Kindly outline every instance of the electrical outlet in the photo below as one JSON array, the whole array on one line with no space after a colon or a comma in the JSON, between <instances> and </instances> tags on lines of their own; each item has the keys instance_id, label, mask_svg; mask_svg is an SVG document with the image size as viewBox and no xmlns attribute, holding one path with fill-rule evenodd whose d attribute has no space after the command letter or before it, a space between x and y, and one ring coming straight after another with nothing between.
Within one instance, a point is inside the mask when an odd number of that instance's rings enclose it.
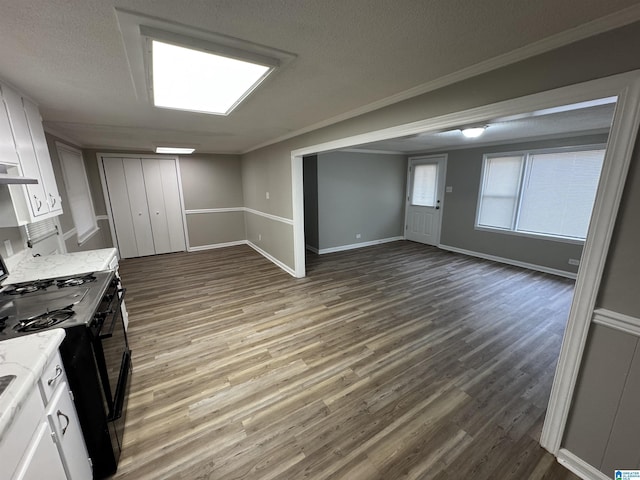
<instances>
[{"instance_id":1,"label":"electrical outlet","mask_svg":"<svg viewBox=\"0 0 640 480\"><path fill-rule=\"evenodd\" d=\"M361 234L359 233L358 232L355 236L356 239L360 239L361 238Z\"/></svg>"},{"instance_id":2,"label":"electrical outlet","mask_svg":"<svg viewBox=\"0 0 640 480\"><path fill-rule=\"evenodd\" d=\"M4 243L5 248L7 255L7 257L9 257L13 256L14 253L13 250L10 240L5 240Z\"/></svg>"},{"instance_id":3,"label":"electrical outlet","mask_svg":"<svg viewBox=\"0 0 640 480\"><path fill-rule=\"evenodd\" d=\"M452 193L453 191L453 187L451 186L446 186L446 193Z\"/></svg>"},{"instance_id":4,"label":"electrical outlet","mask_svg":"<svg viewBox=\"0 0 640 480\"><path fill-rule=\"evenodd\" d=\"M569 259L568 264L576 266L579 266L580 264L580 260L578 259Z\"/></svg>"},{"instance_id":5,"label":"electrical outlet","mask_svg":"<svg viewBox=\"0 0 640 480\"><path fill-rule=\"evenodd\" d=\"M270 194L267 190L266 195L266 199L269 200L270 198Z\"/></svg>"},{"instance_id":6,"label":"electrical outlet","mask_svg":"<svg viewBox=\"0 0 640 480\"><path fill-rule=\"evenodd\" d=\"M260 233L258 236L258 241L261 241L262 237Z\"/></svg>"}]
</instances>

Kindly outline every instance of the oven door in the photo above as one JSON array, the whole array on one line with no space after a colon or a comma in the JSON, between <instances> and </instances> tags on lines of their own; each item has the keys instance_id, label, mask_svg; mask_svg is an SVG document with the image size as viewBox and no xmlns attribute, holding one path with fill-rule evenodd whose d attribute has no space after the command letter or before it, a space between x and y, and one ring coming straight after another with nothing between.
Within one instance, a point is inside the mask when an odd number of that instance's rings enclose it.
<instances>
[{"instance_id":1,"label":"oven door","mask_svg":"<svg viewBox=\"0 0 640 480\"><path fill-rule=\"evenodd\" d=\"M96 353L96 361L100 375L106 412L108 412L108 421L113 423L110 427L112 436L117 437L118 446L122 447L122 438L124 415L130 380L131 362L127 338L121 311L121 304L124 298L125 289L119 289L117 279L115 279L112 285L108 290L96 316L100 319L100 326L94 340L94 349Z\"/></svg>"}]
</instances>

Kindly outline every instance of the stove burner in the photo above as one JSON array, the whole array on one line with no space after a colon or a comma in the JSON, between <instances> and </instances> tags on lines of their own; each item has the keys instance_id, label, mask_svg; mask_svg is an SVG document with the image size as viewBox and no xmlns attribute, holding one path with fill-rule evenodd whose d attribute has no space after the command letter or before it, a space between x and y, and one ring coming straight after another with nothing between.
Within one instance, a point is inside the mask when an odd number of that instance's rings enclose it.
<instances>
[{"instance_id":1,"label":"stove burner","mask_svg":"<svg viewBox=\"0 0 640 480\"><path fill-rule=\"evenodd\" d=\"M40 290L44 290L53 284L54 280L40 280L32 282L22 283L9 286L7 290L4 291L5 294L12 295L22 295Z\"/></svg>"},{"instance_id":2,"label":"stove burner","mask_svg":"<svg viewBox=\"0 0 640 480\"><path fill-rule=\"evenodd\" d=\"M28 319L19 321L14 329L20 332L30 332L48 328L64 321L73 316L75 312L73 310L72 306L71 306L45 313Z\"/></svg>"},{"instance_id":3,"label":"stove burner","mask_svg":"<svg viewBox=\"0 0 640 480\"><path fill-rule=\"evenodd\" d=\"M56 285L60 288L78 286L88 283L93 282L97 279L92 273L86 275L82 276L71 277L63 279L56 280Z\"/></svg>"}]
</instances>

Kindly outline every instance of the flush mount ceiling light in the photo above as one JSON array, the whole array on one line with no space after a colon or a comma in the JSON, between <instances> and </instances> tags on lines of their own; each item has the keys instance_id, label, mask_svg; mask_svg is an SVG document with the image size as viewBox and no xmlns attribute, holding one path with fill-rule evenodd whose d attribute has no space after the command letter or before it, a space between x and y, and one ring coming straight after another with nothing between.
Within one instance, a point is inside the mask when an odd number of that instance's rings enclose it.
<instances>
[{"instance_id":1,"label":"flush mount ceiling light","mask_svg":"<svg viewBox=\"0 0 640 480\"><path fill-rule=\"evenodd\" d=\"M194 148L176 147L156 147L155 153L162 154L192 154L195 150Z\"/></svg>"},{"instance_id":2,"label":"flush mount ceiling light","mask_svg":"<svg viewBox=\"0 0 640 480\"><path fill-rule=\"evenodd\" d=\"M467 138L477 138L481 136L484 132L487 127L486 126L482 126L480 127L473 127L465 128L461 129L462 134Z\"/></svg>"},{"instance_id":3,"label":"flush mount ceiling light","mask_svg":"<svg viewBox=\"0 0 640 480\"><path fill-rule=\"evenodd\" d=\"M154 105L158 107L191 111L220 115L227 115L273 71L274 67L228 57L217 54L162 42L157 40L152 40L152 84Z\"/></svg>"},{"instance_id":4,"label":"flush mount ceiling light","mask_svg":"<svg viewBox=\"0 0 640 480\"><path fill-rule=\"evenodd\" d=\"M163 19L116 8L116 15L123 41L133 84L138 100L157 107L222 115L227 115L260 86L268 76L271 82L275 71L280 71L290 62L296 58L294 54L262 45Z\"/></svg>"}]
</instances>

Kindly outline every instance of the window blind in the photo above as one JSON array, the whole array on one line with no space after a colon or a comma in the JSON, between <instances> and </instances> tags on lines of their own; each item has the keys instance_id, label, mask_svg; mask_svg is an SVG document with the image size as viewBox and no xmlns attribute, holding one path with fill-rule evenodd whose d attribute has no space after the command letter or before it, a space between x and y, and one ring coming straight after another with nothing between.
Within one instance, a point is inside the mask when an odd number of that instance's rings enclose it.
<instances>
[{"instance_id":1,"label":"window blind","mask_svg":"<svg viewBox=\"0 0 640 480\"><path fill-rule=\"evenodd\" d=\"M437 164L427 164L423 165L415 165L414 170L412 194L411 203L414 205L432 207L436 205L437 189L437 174L438 168Z\"/></svg>"},{"instance_id":2,"label":"window blind","mask_svg":"<svg viewBox=\"0 0 640 480\"><path fill-rule=\"evenodd\" d=\"M520 184L521 173L524 157L523 155L500 157L489 157L485 159L485 168L481 199L478 217L478 225L507 229L511 229L513 224L517 206Z\"/></svg>"}]
</instances>

